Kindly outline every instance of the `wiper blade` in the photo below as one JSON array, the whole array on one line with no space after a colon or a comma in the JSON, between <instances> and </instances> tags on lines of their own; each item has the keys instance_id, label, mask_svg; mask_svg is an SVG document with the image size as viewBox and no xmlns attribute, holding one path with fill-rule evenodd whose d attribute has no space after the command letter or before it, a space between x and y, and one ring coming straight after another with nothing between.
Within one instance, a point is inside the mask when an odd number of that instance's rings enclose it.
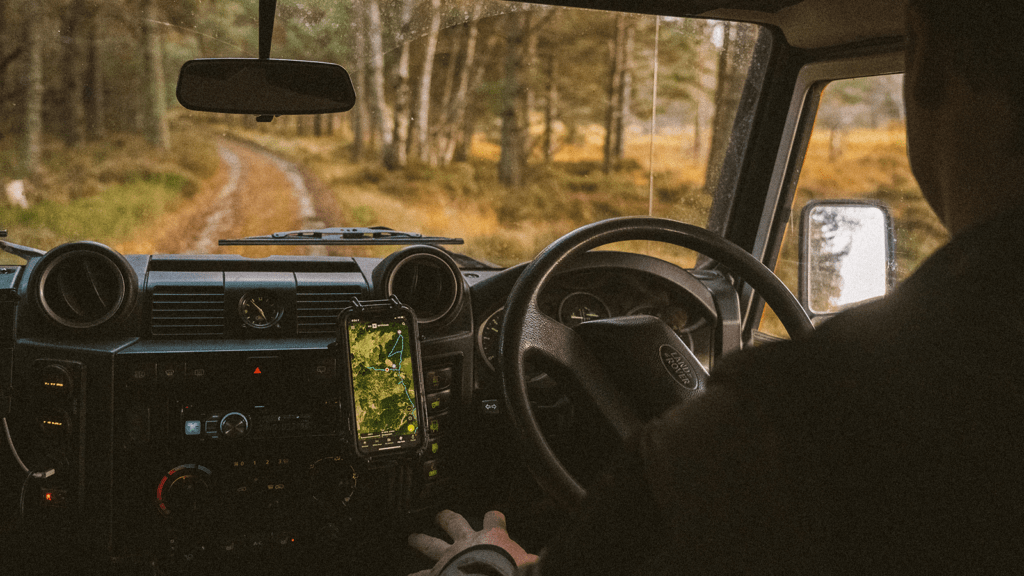
<instances>
[{"instance_id":1,"label":"wiper blade","mask_svg":"<svg viewBox=\"0 0 1024 576\"><path fill-rule=\"evenodd\" d=\"M459 245L464 243L463 239L455 238L426 236L416 233L398 231L382 226L377 227L331 228L282 232L261 236L255 236L237 239L222 239L217 243L222 246L251 245L404 245L408 244Z\"/></svg>"},{"instance_id":2,"label":"wiper blade","mask_svg":"<svg viewBox=\"0 0 1024 576\"><path fill-rule=\"evenodd\" d=\"M44 256L47 252L34 248L20 245L9 242L5 240L0 240L0 250L17 256L27 261L35 258ZM7 229L0 230L0 238L6 238L8 235Z\"/></svg>"}]
</instances>

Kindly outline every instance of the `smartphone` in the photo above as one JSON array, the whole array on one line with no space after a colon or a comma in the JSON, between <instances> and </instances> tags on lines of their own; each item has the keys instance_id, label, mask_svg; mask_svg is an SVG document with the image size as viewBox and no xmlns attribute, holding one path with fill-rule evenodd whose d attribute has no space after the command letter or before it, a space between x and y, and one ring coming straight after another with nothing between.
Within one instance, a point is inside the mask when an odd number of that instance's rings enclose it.
<instances>
[{"instance_id":1,"label":"smartphone","mask_svg":"<svg viewBox=\"0 0 1024 576\"><path fill-rule=\"evenodd\" d=\"M350 418L357 453L365 457L406 454L418 450L424 444L426 419L417 325L414 313L407 307L388 300L387 304L355 306L340 315L339 348L347 367L351 406Z\"/></svg>"}]
</instances>

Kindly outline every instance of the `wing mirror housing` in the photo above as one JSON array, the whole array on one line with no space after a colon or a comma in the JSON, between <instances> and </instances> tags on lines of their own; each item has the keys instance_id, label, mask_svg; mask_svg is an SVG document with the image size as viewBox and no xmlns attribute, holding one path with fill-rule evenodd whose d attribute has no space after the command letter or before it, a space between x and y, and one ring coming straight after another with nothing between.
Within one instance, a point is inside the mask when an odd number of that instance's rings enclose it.
<instances>
[{"instance_id":1,"label":"wing mirror housing","mask_svg":"<svg viewBox=\"0 0 1024 576\"><path fill-rule=\"evenodd\" d=\"M894 235L891 216L886 206L871 202L845 201L811 201L802 209L800 231L799 300L813 319L830 316L852 306L884 296L893 285L895 272Z\"/></svg>"},{"instance_id":2,"label":"wing mirror housing","mask_svg":"<svg viewBox=\"0 0 1024 576\"><path fill-rule=\"evenodd\" d=\"M180 70L176 93L177 99L186 109L199 111L268 116L314 114L326 114L347 111L353 107L356 97L350 77L343 67L330 63L262 58L258 59L227 58L223 59L197 59L186 62Z\"/></svg>"}]
</instances>

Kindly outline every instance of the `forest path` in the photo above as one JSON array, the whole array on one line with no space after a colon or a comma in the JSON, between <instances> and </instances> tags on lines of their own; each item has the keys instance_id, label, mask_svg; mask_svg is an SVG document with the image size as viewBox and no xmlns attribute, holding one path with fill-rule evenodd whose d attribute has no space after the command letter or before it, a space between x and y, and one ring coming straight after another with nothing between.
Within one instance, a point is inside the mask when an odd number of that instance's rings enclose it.
<instances>
[{"instance_id":1,"label":"forest path","mask_svg":"<svg viewBox=\"0 0 1024 576\"><path fill-rule=\"evenodd\" d=\"M317 217L311 192L297 166L276 155L253 146L221 139L216 147L228 174L227 180L217 193L209 213L205 215L203 227L188 252L201 254L217 252L217 239L262 235L282 231L323 227L324 223ZM298 252L313 255L322 255L327 252L321 247L302 247Z\"/></svg>"},{"instance_id":2,"label":"forest path","mask_svg":"<svg viewBox=\"0 0 1024 576\"><path fill-rule=\"evenodd\" d=\"M325 214L334 214L333 199L322 187L310 182L297 165L256 146L226 138L219 138L216 143L221 162L214 176L201 183L199 192L154 224L147 238L133 243L138 246L140 252L194 254L236 253L252 257L275 255L323 255L327 253L323 246L268 246L222 247L217 244L218 239L238 238L284 231L324 227Z\"/></svg>"}]
</instances>

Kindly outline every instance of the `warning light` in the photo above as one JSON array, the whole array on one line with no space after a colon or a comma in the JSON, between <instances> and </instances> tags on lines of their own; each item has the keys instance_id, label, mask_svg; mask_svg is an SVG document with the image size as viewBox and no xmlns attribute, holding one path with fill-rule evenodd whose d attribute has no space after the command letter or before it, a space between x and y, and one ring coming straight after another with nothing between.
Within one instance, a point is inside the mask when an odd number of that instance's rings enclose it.
<instances>
[{"instance_id":1,"label":"warning light","mask_svg":"<svg viewBox=\"0 0 1024 576\"><path fill-rule=\"evenodd\" d=\"M44 505L59 506L64 505L67 495L65 490L45 490L41 493L44 500Z\"/></svg>"},{"instance_id":2,"label":"warning light","mask_svg":"<svg viewBox=\"0 0 1024 576\"><path fill-rule=\"evenodd\" d=\"M262 372L260 368L258 367L256 367L253 373L256 374L262 374Z\"/></svg>"}]
</instances>

